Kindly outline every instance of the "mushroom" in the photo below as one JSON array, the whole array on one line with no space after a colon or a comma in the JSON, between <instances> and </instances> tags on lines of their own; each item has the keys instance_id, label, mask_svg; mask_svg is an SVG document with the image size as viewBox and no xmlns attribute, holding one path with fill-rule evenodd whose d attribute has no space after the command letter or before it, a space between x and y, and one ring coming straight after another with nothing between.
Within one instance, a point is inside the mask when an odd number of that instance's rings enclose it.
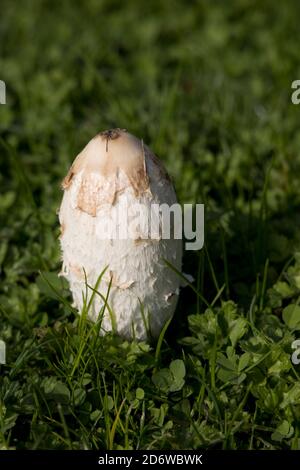
<instances>
[{"instance_id":1,"label":"mushroom","mask_svg":"<svg viewBox=\"0 0 300 470\"><path fill-rule=\"evenodd\" d=\"M64 193L59 213L61 228L61 244L63 263L61 274L68 279L75 307L81 312L84 305L93 296L88 314L93 321L97 321L102 311L101 334L110 331L114 328L119 335L128 339L146 340L150 331L152 337L157 337L166 322L173 314L177 303L180 281L177 274L164 261L169 261L177 270L181 270L182 248L182 241L173 234L167 239L161 236L161 227L163 215L159 214L156 219L156 230L152 231L154 218L153 207L163 204L170 206L177 202L175 191L167 173L159 160L141 140L122 129L114 129L99 133L91 140L74 161L62 184ZM138 205L140 218L136 218L135 209ZM98 286L99 274L106 268ZM125 237L120 235L123 229L128 229ZM106 307L106 298L109 290L108 303L110 309ZM151 227L151 232L149 237L149 219ZM96 285L97 293L93 295L94 289Z\"/></svg>"}]
</instances>

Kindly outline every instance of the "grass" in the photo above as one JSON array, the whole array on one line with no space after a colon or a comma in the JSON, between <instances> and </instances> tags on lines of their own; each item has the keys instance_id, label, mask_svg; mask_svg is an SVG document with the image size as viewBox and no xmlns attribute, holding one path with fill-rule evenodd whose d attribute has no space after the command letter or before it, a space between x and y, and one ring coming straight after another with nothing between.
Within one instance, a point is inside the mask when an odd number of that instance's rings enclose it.
<instances>
[{"instance_id":1,"label":"grass","mask_svg":"<svg viewBox=\"0 0 300 470\"><path fill-rule=\"evenodd\" d=\"M291 82L299 77L297 3L290 0L279 5L267 0L262 7L259 1L208 2L200 1L189 6L183 1L158 2L118 1L55 2L26 0L18 5L2 0L0 24L0 78L7 84L7 105L0 105L0 338L7 343L7 365L0 365L0 447L18 449L300 449L300 366L291 362L292 342L300 336L300 199L299 108L291 103ZM144 139L162 159L172 177L181 203L206 203L205 248L199 252L186 252L183 271L192 274L196 282L182 290L176 314L156 343L127 342L112 334L99 338L99 324L92 324L73 310L67 285L57 276L60 268L57 211L61 196L59 185L74 157L96 132L113 127L125 128Z\"/></svg>"}]
</instances>

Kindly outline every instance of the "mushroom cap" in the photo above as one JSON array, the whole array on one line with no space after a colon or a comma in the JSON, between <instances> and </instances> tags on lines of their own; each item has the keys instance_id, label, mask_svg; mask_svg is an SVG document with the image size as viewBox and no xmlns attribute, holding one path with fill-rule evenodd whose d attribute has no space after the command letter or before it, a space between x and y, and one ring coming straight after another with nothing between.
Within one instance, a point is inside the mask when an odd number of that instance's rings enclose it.
<instances>
[{"instance_id":1,"label":"mushroom cap","mask_svg":"<svg viewBox=\"0 0 300 470\"><path fill-rule=\"evenodd\" d=\"M75 159L68 174L62 183L64 194L59 214L62 229L61 244L63 255L63 265L62 274L69 280L75 306L81 311L83 304L83 295L86 291L86 277L89 285L94 287L101 272L108 267L98 289L105 299L108 287L111 283L108 302L115 316L118 333L128 338L133 337L132 328L135 327L135 338L143 339L147 337L147 330L141 310L141 303L149 319L150 328L153 335L157 336L166 320L172 315L176 305L180 280L176 274L165 265L164 258L181 270L182 241L177 239L145 239L138 227L133 239L99 239L99 228L113 220L113 211L120 209L122 219L124 203L131 209L137 203L144 206L144 221L148 218L153 203L171 205L177 202L173 186L161 163L143 142L124 130L116 129L103 132L95 136ZM95 321L103 305L103 299L96 295L88 315ZM102 321L103 332L113 329L110 314L106 311Z\"/></svg>"}]
</instances>

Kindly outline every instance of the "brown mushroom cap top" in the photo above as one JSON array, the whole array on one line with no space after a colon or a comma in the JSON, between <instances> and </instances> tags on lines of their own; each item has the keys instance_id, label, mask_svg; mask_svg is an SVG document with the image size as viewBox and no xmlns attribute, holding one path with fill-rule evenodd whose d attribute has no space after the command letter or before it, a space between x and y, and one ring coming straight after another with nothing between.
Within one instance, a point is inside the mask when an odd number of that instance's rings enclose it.
<instances>
[{"instance_id":1,"label":"brown mushroom cap top","mask_svg":"<svg viewBox=\"0 0 300 470\"><path fill-rule=\"evenodd\" d=\"M131 184L138 192L145 191L149 186L145 161L145 153L150 153L149 149L144 146L143 142L124 130L118 129L114 129L99 133L91 140L76 158L67 175L62 184L63 189L68 189L71 183L73 176L83 170L90 173L98 173L107 178L117 174L118 170L122 170L127 176Z\"/></svg>"},{"instance_id":2,"label":"brown mushroom cap top","mask_svg":"<svg viewBox=\"0 0 300 470\"><path fill-rule=\"evenodd\" d=\"M80 174L80 188L77 197L77 207L93 216L97 215L97 209L104 203L114 204L117 194L121 193L126 187L131 187L136 197L146 193L151 194L150 183L162 181L170 183L169 177L160 161L142 141L123 129L118 128L99 133L91 140L75 159L67 175L62 182L62 189L67 190L71 187L76 175ZM149 176L150 164L152 171L151 182ZM127 178L119 178L121 172Z\"/></svg>"}]
</instances>

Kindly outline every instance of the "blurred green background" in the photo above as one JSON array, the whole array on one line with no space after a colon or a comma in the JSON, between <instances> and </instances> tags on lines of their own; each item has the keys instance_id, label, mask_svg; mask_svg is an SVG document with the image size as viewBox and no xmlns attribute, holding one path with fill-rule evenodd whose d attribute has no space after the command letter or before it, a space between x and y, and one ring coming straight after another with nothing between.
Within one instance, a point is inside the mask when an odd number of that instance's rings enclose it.
<instances>
[{"instance_id":1,"label":"blurred green background","mask_svg":"<svg viewBox=\"0 0 300 470\"><path fill-rule=\"evenodd\" d=\"M17 2L2 0L0 23L0 77L7 85L7 105L0 105L0 334L8 343L8 364L0 370L0 441L4 447L53 448L112 447L198 447L202 445L229 448L300 448L299 425L300 383L297 369L290 363L291 341L297 336L299 291L300 193L300 107L291 103L291 83L300 77L299 46L299 3L249 0L224 1L115 1L87 0L83 2L32 0ZM57 321L67 329L77 320L68 305L69 298L66 288L56 278L60 265L57 211L61 198L60 183L72 161L86 143L99 131L115 127L125 128L145 141L164 162L173 180L181 203L206 203L206 247L199 253L190 252L185 255L184 270L195 276L195 289L211 303L217 297L214 314L226 319L216 324L197 295L187 289L182 292L176 315L167 334L161 365L151 363L152 351L147 359L137 356L139 376L118 358L121 346L130 355L131 345L116 346L116 354L103 359L108 369L115 363L116 374L125 373L124 383L117 385L113 374L107 378L107 392L116 405L95 405L87 394L100 388L95 370L90 370L91 381L84 385L80 366L76 373L83 399L75 405L72 386L66 369L59 369L61 358L51 356L34 329L60 332L61 348L66 352L66 330L57 330ZM172 386L165 390L164 409L156 396L149 429L137 438L141 418L137 411L128 426L131 431L123 443L124 429L117 427L117 436L109 434L119 401L135 385L146 389L145 405L151 407L147 397L161 389L161 382L153 377L160 366L164 369L174 357L180 357L186 368L186 384L172 394ZM252 377L251 371L242 379L222 375L225 355L232 363L251 349L245 342L257 341L262 331L267 345L258 359L251 356L252 365L258 361L257 376ZM98 410L100 414L92 436L87 423L66 422L61 416L80 413L90 416ZM236 338L227 344L225 339L239 318L247 318ZM55 381L51 385L39 382L42 371ZM70 358L76 356L76 339L72 335ZM196 362L201 370L201 381L195 386ZM48 398L52 385L62 392ZM61 400L63 389L67 403L61 412ZM53 410L43 404L54 399ZM47 281L61 293L55 296ZM244 402L238 402L243 393L248 399Z\"/></svg>"}]
</instances>

